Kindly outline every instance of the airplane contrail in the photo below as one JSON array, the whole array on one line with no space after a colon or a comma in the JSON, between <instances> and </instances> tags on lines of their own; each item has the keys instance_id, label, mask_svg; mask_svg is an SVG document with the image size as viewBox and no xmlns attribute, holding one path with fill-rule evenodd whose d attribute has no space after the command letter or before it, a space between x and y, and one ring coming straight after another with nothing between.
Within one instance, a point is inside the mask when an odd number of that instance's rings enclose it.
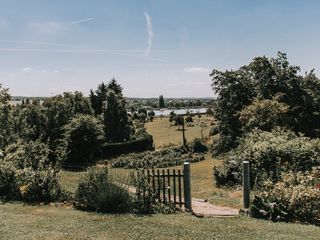
<instances>
[{"instance_id":1,"label":"airplane contrail","mask_svg":"<svg viewBox=\"0 0 320 240\"><path fill-rule=\"evenodd\" d=\"M145 55L148 56L149 56L152 45L152 41L154 36L152 25L151 18L147 12L144 12L144 13L146 20L146 29L148 36L148 44L146 49L145 50Z\"/></svg>"},{"instance_id":2,"label":"airplane contrail","mask_svg":"<svg viewBox=\"0 0 320 240\"><path fill-rule=\"evenodd\" d=\"M83 23L88 22L94 20L94 18L85 18L87 19L83 19L75 21L69 23L69 25L74 25Z\"/></svg>"}]
</instances>

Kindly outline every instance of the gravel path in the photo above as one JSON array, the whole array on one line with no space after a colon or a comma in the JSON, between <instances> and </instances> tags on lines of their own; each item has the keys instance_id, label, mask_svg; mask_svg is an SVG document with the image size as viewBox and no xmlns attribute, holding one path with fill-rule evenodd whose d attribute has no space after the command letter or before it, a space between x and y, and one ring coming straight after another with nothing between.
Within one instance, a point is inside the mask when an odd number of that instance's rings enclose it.
<instances>
[{"instance_id":1,"label":"gravel path","mask_svg":"<svg viewBox=\"0 0 320 240\"><path fill-rule=\"evenodd\" d=\"M238 216L239 212L239 209L232 208L228 207L224 207L212 204L203 199L197 199L193 198L192 201L192 214L193 214L198 217L233 217ZM136 191L135 187L131 186L127 186L129 191L133 193L137 192ZM182 201L184 201L183 198Z\"/></svg>"},{"instance_id":2,"label":"gravel path","mask_svg":"<svg viewBox=\"0 0 320 240\"><path fill-rule=\"evenodd\" d=\"M192 202L192 212L195 216L202 217L231 217L238 216L239 212L239 209L236 209L227 207L223 207L211 204L208 202L204 200L200 199L193 199Z\"/></svg>"}]
</instances>

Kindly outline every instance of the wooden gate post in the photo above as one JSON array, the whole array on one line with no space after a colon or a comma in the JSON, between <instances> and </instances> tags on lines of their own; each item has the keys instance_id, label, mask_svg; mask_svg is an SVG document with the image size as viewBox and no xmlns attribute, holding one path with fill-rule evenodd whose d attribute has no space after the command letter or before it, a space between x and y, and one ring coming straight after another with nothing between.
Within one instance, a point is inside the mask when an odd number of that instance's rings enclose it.
<instances>
[{"instance_id":1,"label":"wooden gate post","mask_svg":"<svg viewBox=\"0 0 320 240\"><path fill-rule=\"evenodd\" d=\"M190 163L188 162L184 162L183 172L184 178L183 176L184 182L184 195L185 205L186 211L190 211L192 210L192 206L191 189L191 185L190 168Z\"/></svg>"},{"instance_id":2,"label":"wooden gate post","mask_svg":"<svg viewBox=\"0 0 320 240\"><path fill-rule=\"evenodd\" d=\"M249 208L250 204L250 173L249 162L247 161L243 161L243 201L244 207L245 209Z\"/></svg>"}]
</instances>

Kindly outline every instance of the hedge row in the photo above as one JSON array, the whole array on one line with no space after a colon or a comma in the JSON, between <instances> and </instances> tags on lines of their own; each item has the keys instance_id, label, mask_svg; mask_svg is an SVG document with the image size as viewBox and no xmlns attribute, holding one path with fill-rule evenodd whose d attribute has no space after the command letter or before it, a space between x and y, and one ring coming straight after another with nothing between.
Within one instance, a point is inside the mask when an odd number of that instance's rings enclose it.
<instances>
[{"instance_id":1,"label":"hedge row","mask_svg":"<svg viewBox=\"0 0 320 240\"><path fill-rule=\"evenodd\" d=\"M135 152L141 152L149 150L154 150L153 142L153 138L150 134L145 134L143 137L138 139L120 143L104 144L101 149L101 158L108 158L116 156L123 154Z\"/></svg>"},{"instance_id":2,"label":"hedge row","mask_svg":"<svg viewBox=\"0 0 320 240\"><path fill-rule=\"evenodd\" d=\"M172 147L174 148L169 148L156 151L149 151L141 153L137 153L125 154L115 158L112 161L112 167L117 168L126 168L130 169L141 168L163 168L173 166L177 166L182 164L185 162L191 162L189 163L198 162L204 160L204 154L192 154L190 147Z\"/></svg>"}]
</instances>

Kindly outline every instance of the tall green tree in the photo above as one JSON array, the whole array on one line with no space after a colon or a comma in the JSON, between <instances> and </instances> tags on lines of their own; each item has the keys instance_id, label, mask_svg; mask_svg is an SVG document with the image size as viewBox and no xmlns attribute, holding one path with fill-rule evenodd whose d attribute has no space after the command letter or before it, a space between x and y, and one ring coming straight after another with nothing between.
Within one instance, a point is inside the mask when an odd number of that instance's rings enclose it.
<instances>
[{"instance_id":1,"label":"tall green tree","mask_svg":"<svg viewBox=\"0 0 320 240\"><path fill-rule=\"evenodd\" d=\"M106 100L107 94L108 89L106 84L103 81L102 83L98 85L97 90L94 91L91 89L89 97L90 99L91 105L94 110L95 115L99 115L102 114L103 108L103 102Z\"/></svg>"},{"instance_id":2,"label":"tall green tree","mask_svg":"<svg viewBox=\"0 0 320 240\"><path fill-rule=\"evenodd\" d=\"M1 84L0 85L0 150L5 148L11 141L13 136L12 125L12 109L10 105L10 101L11 97L10 96L9 91L7 88L3 88Z\"/></svg>"},{"instance_id":3,"label":"tall green tree","mask_svg":"<svg viewBox=\"0 0 320 240\"><path fill-rule=\"evenodd\" d=\"M112 78L110 82L107 84L106 85L103 81L102 83L98 85L97 89L95 91L91 89L89 97L90 99L91 105L94 110L95 115L101 115L103 112L103 102L106 101L108 91L112 90L117 96L123 97L122 92L123 89L120 84L118 84L117 80L114 78Z\"/></svg>"},{"instance_id":4,"label":"tall green tree","mask_svg":"<svg viewBox=\"0 0 320 240\"><path fill-rule=\"evenodd\" d=\"M269 120L262 115L274 110L280 111L279 105L284 104L288 106L287 113L284 114L287 127L291 129L297 133L300 132L310 137L315 137L320 136L320 81L312 71L304 76L299 75L299 67L291 65L288 60L286 54L279 52L276 58L257 57L248 65L242 67L234 71L221 71L215 70L211 73L213 90L217 96L215 111L215 115L218 121L219 132L221 137L219 143L215 148L217 153L225 152L237 146L239 138L249 129L254 125L259 127L269 129L271 122L267 123L252 124L247 121L240 121L241 111L247 106L253 104L253 107L246 108L247 114L249 109L254 114L259 114L260 119ZM257 102L263 100L271 100L276 98L278 103L274 102ZM251 114L250 121L256 117ZM277 119L278 122L283 122L284 119ZM242 126L245 122L246 127ZM253 103L254 98L257 101Z\"/></svg>"},{"instance_id":5,"label":"tall green tree","mask_svg":"<svg viewBox=\"0 0 320 240\"><path fill-rule=\"evenodd\" d=\"M93 164L97 157L98 157L100 148L104 135L103 128L103 124L97 119L94 116L79 114L72 118L68 124L64 126L64 137L67 144L67 157L64 163L66 165Z\"/></svg>"},{"instance_id":6,"label":"tall green tree","mask_svg":"<svg viewBox=\"0 0 320 240\"><path fill-rule=\"evenodd\" d=\"M47 131L47 118L45 114L45 109L39 105L29 104L24 106L19 107L19 106L15 108L14 128L17 133L21 139L28 141L35 141L40 140L45 142L48 138Z\"/></svg>"},{"instance_id":7,"label":"tall green tree","mask_svg":"<svg viewBox=\"0 0 320 240\"><path fill-rule=\"evenodd\" d=\"M163 95L160 95L159 98L159 105L158 103L159 108L164 108L165 106L164 98Z\"/></svg>"},{"instance_id":8,"label":"tall green tree","mask_svg":"<svg viewBox=\"0 0 320 240\"><path fill-rule=\"evenodd\" d=\"M106 101L104 103L104 116L105 134L107 141L112 142L120 142L128 140L132 134L132 130L128 122L128 117L127 112L125 106L125 101L120 94L120 96L116 94L113 90L109 90L108 92Z\"/></svg>"}]
</instances>

